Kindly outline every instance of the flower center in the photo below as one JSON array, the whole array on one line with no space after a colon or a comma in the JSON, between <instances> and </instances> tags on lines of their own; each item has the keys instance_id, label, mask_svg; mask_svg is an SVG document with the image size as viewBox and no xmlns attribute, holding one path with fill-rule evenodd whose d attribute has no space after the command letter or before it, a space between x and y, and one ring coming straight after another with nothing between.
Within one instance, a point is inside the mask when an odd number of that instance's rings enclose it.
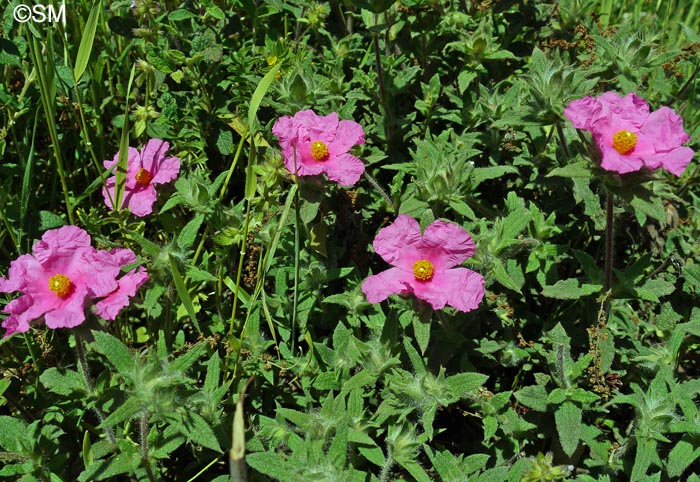
<instances>
[{"instance_id":1,"label":"flower center","mask_svg":"<svg viewBox=\"0 0 700 482\"><path fill-rule=\"evenodd\" d=\"M49 282L49 289L55 293L61 298L65 298L69 294L72 289L73 285L69 278L62 274L57 274L50 277Z\"/></svg>"},{"instance_id":2,"label":"flower center","mask_svg":"<svg viewBox=\"0 0 700 482\"><path fill-rule=\"evenodd\" d=\"M626 130L621 130L614 134L612 141L612 145L615 150L619 153L624 155L628 153L633 150L637 143L637 135L630 131Z\"/></svg>"},{"instance_id":3,"label":"flower center","mask_svg":"<svg viewBox=\"0 0 700 482\"><path fill-rule=\"evenodd\" d=\"M143 168L141 168L137 173L135 177L136 182L141 185L147 185L151 182L152 177L149 171Z\"/></svg>"},{"instance_id":4,"label":"flower center","mask_svg":"<svg viewBox=\"0 0 700 482\"><path fill-rule=\"evenodd\" d=\"M426 260L418 260L413 265L413 272L416 279L422 281L426 281L430 280L433 276L434 269L434 265L430 261Z\"/></svg>"},{"instance_id":5,"label":"flower center","mask_svg":"<svg viewBox=\"0 0 700 482\"><path fill-rule=\"evenodd\" d=\"M329 153L328 146L324 142L320 141L314 141L311 146L311 153L313 158L318 161L324 161L328 159Z\"/></svg>"}]
</instances>

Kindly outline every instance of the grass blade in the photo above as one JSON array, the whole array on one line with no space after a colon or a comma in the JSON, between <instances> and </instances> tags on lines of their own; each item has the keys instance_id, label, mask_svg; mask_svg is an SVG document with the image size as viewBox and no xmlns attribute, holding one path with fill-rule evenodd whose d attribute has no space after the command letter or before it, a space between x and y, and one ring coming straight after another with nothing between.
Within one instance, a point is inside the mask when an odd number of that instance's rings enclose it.
<instances>
[{"instance_id":1,"label":"grass blade","mask_svg":"<svg viewBox=\"0 0 700 482\"><path fill-rule=\"evenodd\" d=\"M116 179L113 203L114 209L118 211L121 207L125 187L128 159L129 137L129 109L128 102L135 73L135 64L130 74L125 101L126 103L124 121L122 128L117 166L115 175Z\"/></svg>"},{"instance_id":2,"label":"grass blade","mask_svg":"<svg viewBox=\"0 0 700 482\"><path fill-rule=\"evenodd\" d=\"M198 333L203 334L197 322L194 306L188 291L185 285L184 280L176 264L175 260L171 257L169 257L170 266L176 290L188 314Z\"/></svg>"},{"instance_id":3,"label":"grass blade","mask_svg":"<svg viewBox=\"0 0 700 482\"><path fill-rule=\"evenodd\" d=\"M94 43L95 34L101 10L101 1L95 1L91 9L79 47L74 70L75 83L77 85L85 71L89 60Z\"/></svg>"}]
</instances>

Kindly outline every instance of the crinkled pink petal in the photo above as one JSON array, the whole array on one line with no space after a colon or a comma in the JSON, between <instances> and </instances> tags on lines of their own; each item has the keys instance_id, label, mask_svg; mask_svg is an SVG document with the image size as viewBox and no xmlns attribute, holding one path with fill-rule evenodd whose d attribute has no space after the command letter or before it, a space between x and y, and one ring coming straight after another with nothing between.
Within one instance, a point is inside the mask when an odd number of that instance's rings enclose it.
<instances>
[{"instance_id":1,"label":"crinkled pink petal","mask_svg":"<svg viewBox=\"0 0 700 482\"><path fill-rule=\"evenodd\" d=\"M180 170L180 160L176 157L165 157L162 161L158 170L151 182L154 184L162 184L170 182L178 177Z\"/></svg>"},{"instance_id":2,"label":"crinkled pink petal","mask_svg":"<svg viewBox=\"0 0 700 482\"><path fill-rule=\"evenodd\" d=\"M4 311L11 312L15 319L12 323L15 324L16 331L24 332L28 330L31 321L37 320L49 312L57 308L61 305L61 300L52 291L49 296L45 294L43 295L39 294L35 296L26 294L8 303Z\"/></svg>"},{"instance_id":3,"label":"crinkled pink petal","mask_svg":"<svg viewBox=\"0 0 700 482\"><path fill-rule=\"evenodd\" d=\"M398 216L392 224L381 229L376 236L373 243L374 251L382 257L388 264L409 268L415 260L409 260L410 266L401 262L405 248L415 247L421 240L421 233L419 223L409 215L403 214Z\"/></svg>"},{"instance_id":4,"label":"crinkled pink petal","mask_svg":"<svg viewBox=\"0 0 700 482\"><path fill-rule=\"evenodd\" d=\"M4 335L6 338L16 332L24 332L28 331L30 326L27 317L22 315L34 304L31 296L25 295L8 303L3 311L11 314L3 321L2 326L6 331Z\"/></svg>"},{"instance_id":5,"label":"crinkled pink petal","mask_svg":"<svg viewBox=\"0 0 700 482\"><path fill-rule=\"evenodd\" d=\"M642 133L651 140L657 152L670 150L679 147L684 143L690 140L688 134L684 131L682 118L671 109L667 107L663 107L651 113L648 118L642 129Z\"/></svg>"},{"instance_id":6,"label":"crinkled pink petal","mask_svg":"<svg viewBox=\"0 0 700 482\"><path fill-rule=\"evenodd\" d=\"M448 299L447 304L463 312L467 312L477 308L483 298L485 281L482 275L466 268L455 268L447 270L443 274L444 278L452 287L448 292Z\"/></svg>"},{"instance_id":7,"label":"crinkled pink petal","mask_svg":"<svg viewBox=\"0 0 700 482\"><path fill-rule=\"evenodd\" d=\"M180 162L179 158L173 157L166 157L165 154L169 148L169 143L159 139L150 139L142 150L141 157L142 167L148 171L152 175L151 183L156 184L160 184L169 182L177 178L180 168Z\"/></svg>"},{"instance_id":8,"label":"crinkled pink petal","mask_svg":"<svg viewBox=\"0 0 700 482\"><path fill-rule=\"evenodd\" d=\"M429 303L436 310L444 308L445 305L449 305L461 311L467 312L477 308L484 295L484 278L479 274L465 268L453 268L435 272L432 279L428 281L421 281L414 278L409 280L409 285L416 297Z\"/></svg>"},{"instance_id":9,"label":"crinkled pink petal","mask_svg":"<svg viewBox=\"0 0 700 482\"><path fill-rule=\"evenodd\" d=\"M311 110L306 110L295 113L294 119L298 124L302 126L311 142L316 141L321 141L328 144L335 138L337 129L339 123L337 113L334 112L325 116L319 116Z\"/></svg>"},{"instance_id":10,"label":"crinkled pink petal","mask_svg":"<svg viewBox=\"0 0 700 482\"><path fill-rule=\"evenodd\" d=\"M347 186L354 185L359 179L365 171L365 166L359 159L349 154L342 154L322 163L322 167L324 171L330 179L337 182L341 185Z\"/></svg>"},{"instance_id":11,"label":"crinkled pink petal","mask_svg":"<svg viewBox=\"0 0 700 482\"><path fill-rule=\"evenodd\" d=\"M564 110L564 114L567 119L570 120L575 128L590 130L592 121L597 117L602 107L593 97L588 96L570 102Z\"/></svg>"},{"instance_id":12,"label":"crinkled pink petal","mask_svg":"<svg viewBox=\"0 0 700 482\"><path fill-rule=\"evenodd\" d=\"M297 143L299 126L291 116L283 116L277 120L273 126L272 131L273 134L278 137L279 143L283 150L286 148L291 147Z\"/></svg>"},{"instance_id":13,"label":"crinkled pink petal","mask_svg":"<svg viewBox=\"0 0 700 482\"><path fill-rule=\"evenodd\" d=\"M634 155L624 155L617 152L612 146L605 143L599 143L598 145L602 155L601 167L609 171L613 171L622 174L640 170L644 165L642 160L638 157Z\"/></svg>"},{"instance_id":14,"label":"crinkled pink petal","mask_svg":"<svg viewBox=\"0 0 700 482\"><path fill-rule=\"evenodd\" d=\"M314 160L310 162L305 162L299 151L296 152L296 158L295 155L294 149L292 146L287 153L283 152L284 164L291 173L300 176L318 175L324 172L324 166L322 162L318 162Z\"/></svg>"},{"instance_id":15,"label":"crinkled pink petal","mask_svg":"<svg viewBox=\"0 0 700 482\"><path fill-rule=\"evenodd\" d=\"M46 326L53 329L60 328L71 328L80 325L85 319L85 305L88 292L88 288L84 286L78 286L75 290L69 297L62 301L58 307L48 312L44 316Z\"/></svg>"},{"instance_id":16,"label":"crinkled pink petal","mask_svg":"<svg viewBox=\"0 0 700 482\"><path fill-rule=\"evenodd\" d=\"M130 147L128 149L128 165L132 164L137 163L140 158L139 152L136 148ZM103 161L104 167L108 169L117 164L119 156L119 152L116 153L112 160L107 160Z\"/></svg>"},{"instance_id":17,"label":"crinkled pink petal","mask_svg":"<svg viewBox=\"0 0 700 482\"><path fill-rule=\"evenodd\" d=\"M411 291L416 297L429 303L433 309L438 310L444 308L448 301L448 291L453 288L446 280L445 272L450 270L446 270L442 272L438 271L434 272L432 279L427 281L418 280L412 276L407 281Z\"/></svg>"},{"instance_id":18,"label":"crinkled pink petal","mask_svg":"<svg viewBox=\"0 0 700 482\"><path fill-rule=\"evenodd\" d=\"M42 239L33 245L33 253L36 259L44 266L46 261L53 258L63 251L72 255L73 250L92 249L90 236L86 231L76 226L69 225L56 229L48 230L43 234Z\"/></svg>"},{"instance_id":19,"label":"crinkled pink petal","mask_svg":"<svg viewBox=\"0 0 700 482\"><path fill-rule=\"evenodd\" d=\"M42 269L38 261L31 254L23 254L11 263L8 273L8 278L0 278L0 292L9 293L15 291L22 291L26 288L30 275L33 271Z\"/></svg>"},{"instance_id":20,"label":"crinkled pink petal","mask_svg":"<svg viewBox=\"0 0 700 482\"><path fill-rule=\"evenodd\" d=\"M370 303L377 303L386 299L389 295L397 293L409 293L410 291L407 287L407 283L412 275L398 268L391 268L375 275L369 276L362 284L362 290L367 299Z\"/></svg>"},{"instance_id":21,"label":"crinkled pink petal","mask_svg":"<svg viewBox=\"0 0 700 482\"><path fill-rule=\"evenodd\" d=\"M611 92L607 92L596 98L602 108L598 118L595 122L599 121L604 116L610 124L621 124L620 130L630 126L638 128L642 126L649 114L649 107L646 101L634 93L630 93L624 97L620 97L617 93Z\"/></svg>"},{"instance_id":22,"label":"crinkled pink petal","mask_svg":"<svg viewBox=\"0 0 700 482\"><path fill-rule=\"evenodd\" d=\"M340 120L335 136L328 146L329 150L329 156L333 157L343 153L347 153L353 146L365 143L364 132L362 126L354 121L344 120Z\"/></svg>"},{"instance_id":23,"label":"crinkled pink petal","mask_svg":"<svg viewBox=\"0 0 700 482\"><path fill-rule=\"evenodd\" d=\"M151 214L153 205L157 199L157 194L153 185L150 184L138 190L130 191L124 200L124 207L127 207L135 216L142 217Z\"/></svg>"},{"instance_id":24,"label":"crinkled pink petal","mask_svg":"<svg viewBox=\"0 0 700 482\"><path fill-rule=\"evenodd\" d=\"M688 147L682 146L667 152L658 153L650 156L645 159L645 164L652 169L660 167L679 177L680 177L694 156L694 151Z\"/></svg>"},{"instance_id":25,"label":"crinkled pink petal","mask_svg":"<svg viewBox=\"0 0 700 482\"><path fill-rule=\"evenodd\" d=\"M136 262L137 258L135 254L131 249L123 248L114 248L108 252L116 264L121 267L128 264Z\"/></svg>"},{"instance_id":26,"label":"crinkled pink petal","mask_svg":"<svg viewBox=\"0 0 700 482\"><path fill-rule=\"evenodd\" d=\"M127 273L118 280L118 288L102 300L95 305L95 312L104 319L109 320L114 320L121 310L129 304L130 298L134 296L136 292L149 278L142 266L138 271Z\"/></svg>"},{"instance_id":27,"label":"crinkled pink petal","mask_svg":"<svg viewBox=\"0 0 700 482\"><path fill-rule=\"evenodd\" d=\"M70 279L78 286L85 286L89 291L90 297L99 297L106 296L118 287L116 278L121 274L121 266L110 252L103 250L96 251L85 257L85 262L83 266L80 270L73 273L74 279Z\"/></svg>"},{"instance_id":28,"label":"crinkled pink petal","mask_svg":"<svg viewBox=\"0 0 700 482\"><path fill-rule=\"evenodd\" d=\"M466 230L460 226L456 224L440 220L436 220L428 226L423 234L422 241L417 245L420 252L439 270L450 268L460 264L475 253L476 247L474 241Z\"/></svg>"}]
</instances>

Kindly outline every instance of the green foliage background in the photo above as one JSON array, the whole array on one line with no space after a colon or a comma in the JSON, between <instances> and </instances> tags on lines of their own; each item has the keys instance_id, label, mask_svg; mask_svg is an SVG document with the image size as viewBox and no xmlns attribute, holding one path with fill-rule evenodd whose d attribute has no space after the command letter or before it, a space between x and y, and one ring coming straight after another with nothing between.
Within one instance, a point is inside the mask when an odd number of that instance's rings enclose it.
<instances>
[{"instance_id":1,"label":"green foliage background","mask_svg":"<svg viewBox=\"0 0 700 482\"><path fill-rule=\"evenodd\" d=\"M66 24L14 21L15 0L4 8L0 24L0 274L48 229L75 223L88 231L99 248L130 247L152 276L133 304L113 322L94 321L77 331L38 329L0 341L0 477L9 480L243 480L228 460L236 402L250 376L243 414L248 481L641 481L700 480L699 366L700 326L700 203L697 158L679 179L662 171L617 177L600 171L594 144L562 117L569 101L609 91L639 94L655 109L667 104L682 116L694 150L700 143L699 57L700 1L519 0L283 1L274 0L73 2L66 6ZM359 287L364 279L387 266L371 249L372 239L399 214L411 214L424 227L439 217L461 225L475 237L478 253L465 265L486 277L486 296L477 311L434 311L413 299L395 296L377 306L367 303ZM368 141L354 150L371 174L350 188L289 176L270 128L277 118L308 108L362 124ZM149 138L167 139L183 167L178 181L160 191L154 214L143 219L107 209L100 194L105 175L102 163L128 145L142 147ZM605 193L614 193L613 290L604 294ZM87 339L87 370L77 362L82 339Z\"/></svg>"}]
</instances>

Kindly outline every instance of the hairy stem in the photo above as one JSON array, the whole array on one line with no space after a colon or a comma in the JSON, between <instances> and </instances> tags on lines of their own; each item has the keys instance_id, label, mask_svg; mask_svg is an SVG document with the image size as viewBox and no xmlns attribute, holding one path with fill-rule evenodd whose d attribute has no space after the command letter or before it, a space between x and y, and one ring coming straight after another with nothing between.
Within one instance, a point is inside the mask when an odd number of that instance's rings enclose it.
<instances>
[{"instance_id":1,"label":"hairy stem","mask_svg":"<svg viewBox=\"0 0 700 482\"><path fill-rule=\"evenodd\" d=\"M148 413L145 411L140 419L140 444L141 454L144 465L146 472L149 481L153 482L157 481L152 469L149 456L148 443L147 437L148 435L148 422L147 424Z\"/></svg>"},{"instance_id":2,"label":"hairy stem","mask_svg":"<svg viewBox=\"0 0 700 482\"><path fill-rule=\"evenodd\" d=\"M603 292L606 292L611 289L612 281L613 243L613 209L614 205L613 198L613 194L609 191L607 192L606 207L606 220L605 243L605 257L604 280L604 285Z\"/></svg>"},{"instance_id":3,"label":"hairy stem","mask_svg":"<svg viewBox=\"0 0 700 482\"><path fill-rule=\"evenodd\" d=\"M78 333L74 333L79 364L83 375L86 387L90 396L94 395L94 384L90 375L86 357L82 338ZM116 446L117 442L113 431L108 427L104 427L103 430L105 434L111 443ZM104 424L105 416L96 405L92 408L101 425Z\"/></svg>"},{"instance_id":4,"label":"hairy stem","mask_svg":"<svg viewBox=\"0 0 700 482\"><path fill-rule=\"evenodd\" d=\"M394 460L389 451L388 451L386 463L384 465L380 474L380 482L389 482L389 478L391 470L394 464Z\"/></svg>"}]
</instances>

